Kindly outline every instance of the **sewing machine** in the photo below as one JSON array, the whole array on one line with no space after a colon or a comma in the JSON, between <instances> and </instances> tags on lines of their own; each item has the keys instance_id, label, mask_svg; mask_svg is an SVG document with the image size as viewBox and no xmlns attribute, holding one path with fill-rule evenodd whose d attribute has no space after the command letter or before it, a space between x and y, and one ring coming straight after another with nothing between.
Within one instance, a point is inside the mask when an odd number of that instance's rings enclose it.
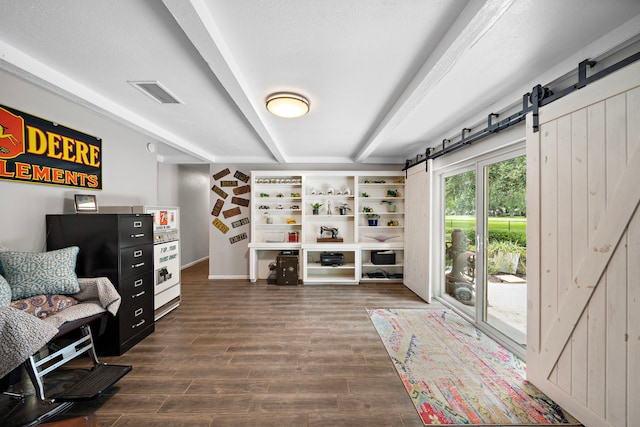
<instances>
[{"instance_id":1,"label":"sewing machine","mask_svg":"<svg viewBox=\"0 0 640 427\"><path fill-rule=\"evenodd\" d=\"M326 233L330 233L331 235L330 239L337 239L338 237L338 228L335 227L321 226L320 231L320 235L322 238L326 238Z\"/></svg>"},{"instance_id":2,"label":"sewing machine","mask_svg":"<svg viewBox=\"0 0 640 427\"><path fill-rule=\"evenodd\" d=\"M320 226L320 235L317 239L317 242L321 243L324 242L331 242L335 243L343 242L343 238L338 237L338 228L330 226Z\"/></svg>"}]
</instances>

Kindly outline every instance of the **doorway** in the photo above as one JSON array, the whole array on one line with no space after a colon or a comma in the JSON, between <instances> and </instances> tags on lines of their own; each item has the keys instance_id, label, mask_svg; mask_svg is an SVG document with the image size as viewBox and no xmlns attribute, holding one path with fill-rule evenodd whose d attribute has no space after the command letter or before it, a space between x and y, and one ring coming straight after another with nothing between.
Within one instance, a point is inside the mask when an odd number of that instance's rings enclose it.
<instances>
[{"instance_id":1,"label":"doorway","mask_svg":"<svg viewBox=\"0 0 640 427\"><path fill-rule=\"evenodd\" d=\"M526 344L526 308L527 294L526 271L526 159L523 149L512 151L481 158L442 173L442 214L444 235L442 239L443 280L439 295L441 299L480 328L518 354L523 356Z\"/></svg>"}]
</instances>

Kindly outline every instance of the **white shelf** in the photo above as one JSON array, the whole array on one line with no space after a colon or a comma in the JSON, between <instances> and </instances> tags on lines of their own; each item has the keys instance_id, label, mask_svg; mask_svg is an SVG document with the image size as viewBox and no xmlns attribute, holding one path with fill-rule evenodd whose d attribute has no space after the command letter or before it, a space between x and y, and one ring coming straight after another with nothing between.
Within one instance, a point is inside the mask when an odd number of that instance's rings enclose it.
<instances>
[{"instance_id":1,"label":"white shelf","mask_svg":"<svg viewBox=\"0 0 640 427\"><path fill-rule=\"evenodd\" d=\"M376 214L379 215L391 215L404 216L404 212L400 211L393 212L385 211L374 211L372 212L359 212L360 215Z\"/></svg>"},{"instance_id":2,"label":"white shelf","mask_svg":"<svg viewBox=\"0 0 640 427\"><path fill-rule=\"evenodd\" d=\"M383 278L385 277L379 278L370 278L366 276L364 276L360 278L360 282L396 282L400 283L404 280L401 278Z\"/></svg>"},{"instance_id":3,"label":"white shelf","mask_svg":"<svg viewBox=\"0 0 640 427\"><path fill-rule=\"evenodd\" d=\"M301 243L291 243L287 242L277 243L253 242L248 244L249 249L263 249L267 250L286 249L301 249Z\"/></svg>"},{"instance_id":4,"label":"white shelf","mask_svg":"<svg viewBox=\"0 0 640 427\"><path fill-rule=\"evenodd\" d=\"M404 265L403 263L389 264L374 264L370 262L363 262L362 265L364 267L386 268L393 267L403 267Z\"/></svg>"},{"instance_id":5,"label":"white shelf","mask_svg":"<svg viewBox=\"0 0 640 427\"><path fill-rule=\"evenodd\" d=\"M304 284L356 284L362 281L400 281L396 279L367 278L366 273L381 267L387 269L393 274L402 274L404 267L402 263L404 256L404 172L398 171L252 171L251 189L252 201L250 260L264 261L264 257L272 256L272 251L288 249L300 250L301 274ZM390 266L373 265L370 261L370 250L397 250L397 264ZM317 263L321 252L339 252L345 254L345 266L323 266ZM317 242L322 226L336 228L343 242ZM280 238L280 232L287 241L289 232L299 231L299 243L279 242L264 242L265 239ZM378 226L368 226L363 206L372 207L373 213L380 216ZM320 215L312 215L312 203L321 203ZM337 208L344 203L349 209L346 215L340 215ZM250 279L255 280L257 266L250 266ZM398 207L390 212L384 202L392 202ZM397 190L400 197L387 196L388 190ZM273 219L274 224L265 224L266 213ZM387 221L398 220L399 226L387 226ZM392 238L384 242L377 241L372 236ZM296 224L286 224L286 216L296 220ZM292 193L300 194L300 197L291 197ZM369 197L362 197L362 193L367 193ZM261 257L257 251L265 251ZM268 210L259 208L268 205ZM329 206L332 214L326 213ZM270 197L259 197L266 193ZM300 209L290 209L294 205Z\"/></svg>"},{"instance_id":6,"label":"white shelf","mask_svg":"<svg viewBox=\"0 0 640 427\"><path fill-rule=\"evenodd\" d=\"M335 270L346 269L351 270L355 269L356 265L353 263L345 263L344 265L334 266L324 266L318 263L311 263L313 264L308 264L307 267L310 270L319 269L323 270L328 269L337 269Z\"/></svg>"},{"instance_id":7,"label":"white shelf","mask_svg":"<svg viewBox=\"0 0 640 427\"><path fill-rule=\"evenodd\" d=\"M322 219L335 219L333 218L342 219L348 219L350 218L352 219L356 216L352 214L344 215L335 214L330 215L326 214L311 215L307 214L306 213L305 218L310 219L315 219L313 218Z\"/></svg>"}]
</instances>

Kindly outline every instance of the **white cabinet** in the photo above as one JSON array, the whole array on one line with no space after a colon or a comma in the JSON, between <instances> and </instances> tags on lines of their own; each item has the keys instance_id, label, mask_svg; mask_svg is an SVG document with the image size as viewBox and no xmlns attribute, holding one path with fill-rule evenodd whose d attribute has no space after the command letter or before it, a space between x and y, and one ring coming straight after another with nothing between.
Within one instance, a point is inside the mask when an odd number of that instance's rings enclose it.
<instances>
[{"instance_id":1,"label":"white cabinet","mask_svg":"<svg viewBox=\"0 0 640 427\"><path fill-rule=\"evenodd\" d=\"M252 207L250 255L250 279L254 281L268 277L268 261L276 258L280 250L299 250L303 282L307 284L324 283L353 284L369 280L383 281L390 280L401 281L403 276L404 242L404 173L399 171L354 172L336 171L252 171ZM376 265L371 262L371 251L393 250L397 261L392 265ZM344 265L324 266L319 263L321 252L335 252L344 254ZM378 220L376 225L369 225L368 218L374 214Z\"/></svg>"},{"instance_id":2,"label":"white cabinet","mask_svg":"<svg viewBox=\"0 0 640 427\"><path fill-rule=\"evenodd\" d=\"M299 244L302 227L302 176L262 175L254 176L253 182L251 204L252 202L252 243L277 244L278 248L285 243Z\"/></svg>"},{"instance_id":3,"label":"white cabinet","mask_svg":"<svg viewBox=\"0 0 640 427\"><path fill-rule=\"evenodd\" d=\"M309 245L303 245L303 284L356 284L359 282L360 260L360 253L355 245L340 245L313 244ZM344 263L333 265L322 265L320 256L324 253L338 253L343 255L344 259Z\"/></svg>"},{"instance_id":4,"label":"white cabinet","mask_svg":"<svg viewBox=\"0 0 640 427\"><path fill-rule=\"evenodd\" d=\"M402 281L404 268L404 213L405 209L404 194L405 175L395 173L391 174L376 173L358 176L358 199L357 240L360 244L361 256L361 281ZM377 260L372 260L371 252L388 252L393 255L394 262L381 262Z\"/></svg>"},{"instance_id":5,"label":"white cabinet","mask_svg":"<svg viewBox=\"0 0 640 427\"><path fill-rule=\"evenodd\" d=\"M386 245L360 245L361 255L361 276L360 281L395 281L402 282L404 270L404 249L402 244L395 243ZM371 253L376 253L385 257L392 257L393 261L380 260L375 258Z\"/></svg>"},{"instance_id":6,"label":"white cabinet","mask_svg":"<svg viewBox=\"0 0 640 427\"><path fill-rule=\"evenodd\" d=\"M344 172L328 173L305 175L304 184L305 188L304 195L303 243L346 243L350 244L355 242L355 232L354 221L356 208L354 194L355 177L351 175L345 175ZM314 213L313 205L320 205L317 213Z\"/></svg>"},{"instance_id":7,"label":"white cabinet","mask_svg":"<svg viewBox=\"0 0 640 427\"><path fill-rule=\"evenodd\" d=\"M358 184L358 202L359 206L358 219L358 241L364 243L371 243L404 242L404 176L360 176Z\"/></svg>"}]
</instances>

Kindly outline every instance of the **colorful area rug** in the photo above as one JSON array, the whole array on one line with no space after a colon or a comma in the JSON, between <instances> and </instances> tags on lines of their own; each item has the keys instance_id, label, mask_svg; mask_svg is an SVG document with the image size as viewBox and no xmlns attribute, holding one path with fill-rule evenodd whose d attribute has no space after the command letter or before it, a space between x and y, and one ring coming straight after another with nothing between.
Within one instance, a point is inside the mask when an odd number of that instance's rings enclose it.
<instances>
[{"instance_id":1,"label":"colorful area rug","mask_svg":"<svg viewBox=\"0 0 640 427\"><path fill-rule=\"evenodd\" d=\"M562 409L525 379L526 367L520 359L450 310L390 309L368 309L368 313L380 336L422 420L425 425L546 425L550 424L581 425L578 421Z\"/></svg>"}]
</instances>

